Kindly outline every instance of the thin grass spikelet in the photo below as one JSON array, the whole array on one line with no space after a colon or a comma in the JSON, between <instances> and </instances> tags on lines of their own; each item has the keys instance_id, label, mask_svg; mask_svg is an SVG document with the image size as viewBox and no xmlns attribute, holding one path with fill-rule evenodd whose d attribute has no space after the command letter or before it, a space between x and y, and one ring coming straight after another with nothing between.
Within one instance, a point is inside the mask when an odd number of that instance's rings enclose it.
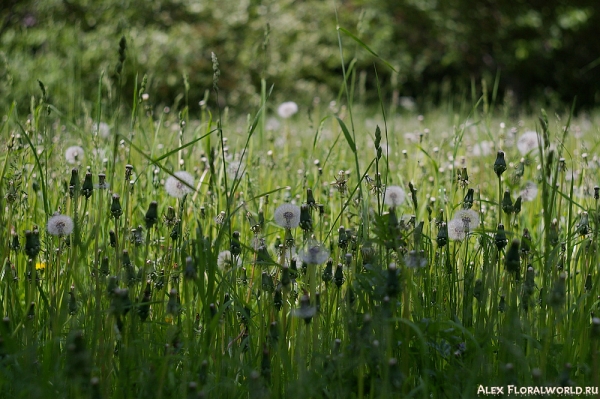
<instances>
[{"instance_id":1,"label":"thin grass spikelet","mask_svg":"<svg viewBox=\"0 0 600 399\"><path fill-rule=\"evenodd\" d=\"M300 220L301 209L296 205L287 203L281 205L275 210L274 215L274 220L278 225L287 229L290 229L298 227Z\"/></svg>"},{"instance_id":2,"label":"thin grass spikelet","mask_svg":"<svg viewBox=\"0 0 600 399\"><path fill-rule=\"evenodd\" d=\"M173 174L173 176L169 176L165 182L165 189L168 194L173 197L178 198L182 198L193 191L192 187L194 186L194 180L193 176L189 173L185 171L178 171Z\"/></svg>"},{"instance_id":3,"label":"thin grass spikelet","mask_svg":"<svg viewBox=\"0 0 600 399\"><path fill-rule=\"evenodd\" d=\"M71 146L66 149L65 154L65 158L68 164L76 164L80 163L83 159L85 153L83 148L79 146Z\"/></svg>"},{"instance_id":4,"label":"thin grass spikelet","mask_svg":"<svg viewBox=\"0 0 600 399\"><path fill-rule=\"evenodd\" d=\"M62 215L56 212L48 221L47 228L48 233L52 235L62 237L71 234L73 231L74 225L73 221L70 217L66 215Z\"/></svg>"},{"instance_id":5,"label":"thin grass spikelet","mask_svg":"<svg viewBox=\"0 0 600 399\"><path fill-rule=\"evenodd\" d=\"M396 207L400 205L404 202L406 197L406 193L401 187L397 186L389 186L385 188L384 203L392 207Z\"/></svg>"}]
</instances>

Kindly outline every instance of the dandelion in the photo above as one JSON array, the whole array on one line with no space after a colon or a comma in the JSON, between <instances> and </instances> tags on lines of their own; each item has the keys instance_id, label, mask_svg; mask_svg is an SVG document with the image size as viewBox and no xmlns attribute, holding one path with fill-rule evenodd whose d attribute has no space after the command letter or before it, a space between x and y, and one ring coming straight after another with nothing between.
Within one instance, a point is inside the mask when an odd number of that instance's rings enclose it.
<instances>
[{"instance_id":1,"label":"dandelion","mask_svg":"<svg viewBox=\"0 0 600 399\"><path fill-rule=\"evenodd\" d=\"M44 262L36 262L35 267L36 270L45 270L46 268L46 263Z\"/></svg>"},{"instance_id":2,"label":"dandelion","mask_svg":"<svg viewBox=\"0 0 600 399\"><path fill-rule=\"evenodd\" d=\"M78 146L71 146L66 149L65 154L66 161L70 164L76 164L80 162L84 157L84 151L82 147Z\"/></svg>"},{"instance_id":3,"label":"dandelion","mask_svg":"<svg viewBox=\"0 0 600 399\"><path fill-rule=\"evenodd\" d=\"M239 257L234 258L229 250L224 250L218 254L217 261L217 266L223 271L227 270L241 266L241 261Z\"/></svg>"},{"instance_id":4,"label":"dandelion","mask_svg":"<svg viewBox=\"0 0 600 399\"><path fill-rule=\"evenodd\" d=\"M93 132L99 136L104 139L108 138L110 135L110 128L108 124L104 122L100 122L99 124L94 124L93 127Z\"/></svg>"},{"instance_id":5,"label":"dandelion","mask_svg":"<svg viewBox=\"0 0 600 399\"><path fill-rule=\"evenodd\" d=\"M419 251L411 250L404 257L404 261L406 266L410 268L421 268L425 267L428 263L427 259L423 250Z\"/></svg>"},{"instance_id":6,"label":"dandelion","mask_svg":"<svg viewBox=\"0 0 600 399\"><path fill-rule=\"evenodd\" d=\"M295 102L291 101L287 101L289 102L283 102L283 103L279 105L277 112L280 117L285 119L289 118L298 112L298 106Z\"/></svg>"},{"instance_id":7,"label":"dandelion","mask_svg":"<svg viewBox=\"0 0 600 399\"><path fill-rule=\"evenodd\" d=\"M291 204L282 204L275 210L274 215L275 222L280 226L289 229L294 228L298 226L300 222L300 216L301 210L297 205Z\"/></svg>"},{"instance_id":8,"label":"dandelion","mask_svg":"<svg viewBox=\"0 0 600 399\"><path fill-rule=\"evenodd\" d=\"M48 233L52 235L59 236L65 236L71 234L73 230L74 226L73 220L69 216L56 213L49 219L47 226Z\"/></svg>"},{"instance_id":9,"label":"dandelion","mask_svg":"<svg viewBox=\"0 0 600 399\"><path fill-rule=\"evenodd\" d=\"M477 212L470 209L467 210L463 209L456 212L453 219L462 222L463 228L467 233L475 228L479 224L480 220L479 214Z\"/></svg>"},{"instance_id":10,"label":"dandelion","mask_svg":"<svg viewBox=\"0 0 600 399\"><path fill-rule=\"evenodd\" d=\"M385 191L384 203L392 207L395 207L400 205L404 202L406 195L405 191L401 187L397 186L388 186Z\"/></svg>"},{"instance_id":11,"label":"dandelion","mask_svg":"<svg viewBox=\"0 0 600 399\"><path fill-rule=\"evenodd\" d=\"M520 195L523 201L532 201L536 198L538 193L538 189L537 185L533 182L531 181L527 181L524 186L520 192Z\"/></svg>"},{"instance_id":12,"label":"dandelion","mask_svg":"<svg viewBox=\"0 0 600 399\"><path fill-rule=\"evenodd\" d=\"M192 192L194 190L190 187L194 186L194 179L192 175L185 171L176 171L173 176L169 176L165 183L165 189L170 196L177 198L183 198L187 194Z\"/></svg>"},{"instance_id":13,"label":"dandelion","mask_svg":"<svg viewBox=\"0 0 600 399\"><path fill-rule=\"evenodd\" d=\"M523 156L538 148L538 139L541 139L538 134L534 131L527 131L521 135L517 141L517 147L519 151Z\"/></svg>"},{"instance_id":14,"label":"dandelion","mask_svg":"<svg viewBox=\"0 0 600 399\"><path fill-rule=\"evenodd\" d=\"M316 265L321 264L325 262L329 259L329 251L325 248L323 244L311 238L307 243L305 247L301 250L299 254L300 258L304 263Z\"/></svg>"},{"instance_id":15,"label":"dandelion","mask_svg":"<svg viewBox=\"0 0 600 399\"><path fill-rule=\"evenodd\" d=\"M447 225L448 231L448 239L455 241L460 241L464 240L466 236L465 225L462 220L452 219L454 220L449 221Z\"/></svg>"},{"instance_id":16,"label":"dandelion","mask_svg":"<svg viewBox=\"0 0 600 399\"><path fill-rule=\"evenodd\" d=\"M493 143L489 141L483 141L473 145L471 153L473 156L478 157L491 155L494 148L494 143Z\"/></svg>"}]
</instances>

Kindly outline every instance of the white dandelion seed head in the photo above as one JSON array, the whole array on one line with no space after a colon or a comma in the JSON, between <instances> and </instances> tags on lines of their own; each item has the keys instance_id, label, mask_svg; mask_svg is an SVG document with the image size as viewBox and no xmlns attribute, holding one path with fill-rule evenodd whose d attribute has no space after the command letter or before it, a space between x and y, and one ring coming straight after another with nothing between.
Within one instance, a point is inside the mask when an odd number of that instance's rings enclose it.
<instances>
[{"instance_id":1,"label":"white dandelion seed head","mask_svg":"<svg viewBox=\"0 0 600 399\"><path fill-rule=\"evenodd\" d=\"M275 131L279 129L281 125L281 124L277 118L271 117L266 122L266 126L265 126L267 131Z\"/></svg>"},{"instance_id":2,"label":"white dandelion seed head","mask_svg":"<svg viewBox=\"0 0 600 399\"><path fill-rule=\"evenodd\" d=\"M236 160L234 161L230 161L227 165L226 172L228 177L232 179L236 178L241 179L243 176L245 169L245 164L242 162Z\"/></svg>"},{"instance_id":3,"label":"white dandelion seed head","mask_svg":"<svg viewBox=\"0 0 600 399\"><path fill-rule=\"evenodd\" d=\"M462 209L455 213L453 220L457 220L463 223L463 229L466 231L470 231L477 227L480 221L479 214L475 211L471 209L466 210Z\"/></svg>"},{"instance_id":4,"label":"white dandelion seed head","mask_svg":"<svg viewBox=\"0 0 600 399\"><path fill-rule=\"evenodd\" d=\"M538 193L538 187L535 183L531 181L527 181L523 187L520 192L520 196L521 196L523 201L532 201L537 197Z\"/></svg>"},{"instance_id":5,"label":"white dandelion seed head","mask_svg":"<svg viewBox=\"0 0 600 399\"><path fill-rule=\"evenodd\" d=\"M454 219L449 221L447 225L448 229L448 239L455 241L461 241L465 239L466 233L464 223L460 220Z\"/></svg>"},{"instance_id":6,"label":"white dandelion seed head","mask_svg":"<svg viewBox=\"0 0 600 399\"><path fill-rule=\"evenodd\" d=\"M419 251L411 250L404 257L404 261L406 266L410 268L421 268L425 267L428 263L427 259L423 250Z\"/></svg>"},{"instance_id":7,"label":"white dandelion seed head","mask_svg":"<svg viewBox=\"0 0 600 399\"><path fill-rule=\"evenodd\" d=\"M74 224L72 218L66 215L57 214L57 213L48 219L47 229L48 233L55 236L65 236L71 234L74 228Z\"/></svg>"},{"instance_id":8,"label":"white dandelion seed head","mask_svg":"<svg viewBox=\"0 0 600 399\"><path fill-rule=\"evenodd\" d=\"M185 171L178 171L174 173L174 176L169 176L165 182L165 189L170 196L177 198L181 198L185 195L192 192L192 188L190 188L194 186L194 180L193 176L189 173Z\"/></svg>"},{"instance_id":9,"label":"white dandelion seed head","mask_svg":"<svg viewBox=\"0 0 600 399\"><path fill-rule=\"evenodd\" d=\"M481 142L475 143L472 147L472 152L471 152L473 156L478 157L491 155L493 153L494 145L491 141L483 141Z\"/></svg>"},{"instance_id":10,"label":"white dandelion seed head","mask_svg":"<svg viewBox=\"0 0 600 399\"><path fill-rule=\"evenodd\" d=\"M300 251L299 254L300 258L304 263L316 265L321 264L327 261L329 257L329 252L323 244L314 239L310 239L306 244Z\"/></svg>"},{"instance_id":11,"label":"white dandelion seed head","mask_svg":"<svg viewBox=\"0 0 600 399\"><path fill-rule=\"evenodd\" d=\"M287 203L281 205L275 210L274 215L275 222L280 226L289 229L294 228L298 226L300 221L300 208L296 205Z\"/></svg>"},{"instance_id":12,"label":"white dandelion seed head","mask_svg":"<svg viewBox=\"0 0 600 399\"><path fill-rule=\"evenodd\" d=\"M518 138L517 143L517 147L519 151L523 156L538 148L538 137L541 141L541 138L536 131L526 131Z\"/></svg>"},{"instance_id":13,"label":"white dandelion seed head","mask_svg":"<svg viewBox=\"0 0 600 399\"><path fill-rule=\"evenodd\" d=\"M223 271L229 270L233 268L241 267L241 260L238 256L234 258L229 250L224 250L219 253L217 259L217 266Z\"/></svg>"},{"instance_id":14,"label":"white dandelion seed head","mask_svg":"<svg viewBox=\"0 0 600 399\"><path fill-rule=\"evenodd\" d=\"M100 122L99 124L94 123L93 126L93 132L98 134L98 136L105 139L109 137L110 136L110 132L111 130L108 124L104 122Z\"/></svg>"},{"instance_id":15,"label":"white dandelion seed head","mask_svg":"<svg viewBox=\"0 0 600 399\"><path fill-rule=\"evenodd\" d=\"M289 118L298 112L298 106L295 102L291 101L287 101L289 102L283 102L283 103L279 105L277 112L280 117L285 119Z\"/></svg>"},{"instance_id":16,"label":"white dandelion seed head","mask_svg":"<svg viewBox=\"0 0 600 399\"><path fill-rule=\"evenodd\" d=\"M65 154L66 161L70 164L76 164L82 161L84 157L84 151L82 147L78 146L71 146L66 149Z\"/></svg>"},{"instance_id":17,"label":"white dandelion seed head","mask_svg":"<svg viewBox=\"0 0 600 399\"><path fill-rule=\"evenodd\" d=\"M384 202L387 205L394 207L401 205L404 202L406 195L405 191L401 187L397 186L388 186L385 191Z\"/></svg>"}]
</instances>

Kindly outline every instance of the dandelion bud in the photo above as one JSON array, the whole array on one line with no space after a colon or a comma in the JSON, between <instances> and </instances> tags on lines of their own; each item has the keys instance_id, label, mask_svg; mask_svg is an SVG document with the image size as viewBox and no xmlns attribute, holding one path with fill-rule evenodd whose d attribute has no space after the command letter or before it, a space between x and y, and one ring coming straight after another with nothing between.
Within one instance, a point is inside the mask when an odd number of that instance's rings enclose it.
<instances>
[{"instance_id":1,"label":"dandelion bud","mask_svg":"<svg viewBox=\"0 0 600 399\"><path fill-rule=\"evenodd\" d=\"M132 174L133 170L133 166L129 164L128 163L125 167L125 180L128 181L131 179Z\"/></svg>"},{"instance_id":2,"label":"dandelion bud","mask_svg":"<svg viewBox=\"0 0 600 399\"><path fill-rule=\"evenodd\" d=\"M438 231L436 241L439 247L443 247L447 244L448 240L448 227L446 223L442 222Z\"/></svg>"},{"instance_id":3,"label":"dandelion bud","mask_svg":"<svg viewBox=\"0 0 600 399\"><path fill-rule=\"evenodd\" d=\"M535 273L533 267L529 266L527 269L525 278L524 287L524 293L528 296L532 295L534 291L535 285L534 279L535 275Z\"/></svg>"},{"instance_id":4,"label":"dandelion bud","mask_svg":"<svg viewBox=\"0 0 600 399\"><path fill-rule=\"evenodd\" d=\"M172 206L168 206L166 216L165 214L165 219L168 225L173 226L176 220L176 215L175 210Z\"/></svg>"},{"instance_id":5,"label":"dandelion bud","mask_svg":"<svg viewBox=\"0 0 600 399\"><path fill-rule=\"evenodd\" d=\"M184 279L189 280L194 280L197 278L197 274L196 267L191 256L187 256L185 262L186 264L184 272Z\"/></svg>"},{"instance_id":6,"label":"dandelion bud","mask_svg":"<svg viewBox=\"0 0 600 399\"><path fill-rule=\"evenodd\" d=\"M280 285L279 284L275 290L273 302L274 306L277 311L281 310L281 308L283 305L283 300L282 289Z\"/></svg>"},{"instance_id":7,"label":"dandelion bud","mask_svg":"<svg viewBox=\"0 0 600 399\"><path fill-rule=\"evenodd\" d=\"M598 200L599 198L600 200L600 188L599 186L595 186L594 189L594 199Z\"/></svg>"},{"instance_id":8,"label":"dandelion bud","mask_svg":"<svg viewBox=\"0 0 600 399\"><path fill-rule=\"evenodd\" d=\"M33 260L37 256L40 251L41 247L39 236L39 230L35 227L33 231L29 230L25 231L25 236L26 240L25 247L25 252L29 258L29 259Z\"/></svg>"},{"instance_id":9,"label":"dandelion bud","mask_svg":"<svg viewBox=\"0 0 600 399\"><path fill-rule=\"evenodd\" d=\"M338 238L338 244L339 248L344 249L347 247L348 243L348 238L344 226L340 226L338 230L339 237Z\"/></svg>"},{"instance_id":10,"label":"dandelion bud","mask_svg":"<svg viewBox=\"0 0 600 399\"><path fill-rule=\"evenodd\" d=\"M415 186L414 186L412 182L409 182L409 189L411 193L411 197L415 209L418 209L417 192L417 190Z\"/></svg>"},{"instance_id":11,"label":"dandelion bud","mask_svg":"<svg viewBox=\"0 0 600 399\"><path fill-rule=\"evenodd\" d=\"M514 211L512 200L510 195L510 191L507 189L504 193L503 199L501 205L504 212L509 215Z\"/></svg>"},{"instance_id":12,"label":"dandelion bud","mask_svg":"<svg viewBox=\"0 0 600 399\"><path fill-rule=\"evenodd\" d=\"M108 184L106 181L106 176L104 173L100 173L98 176L99 180L98 185L98 189L102 189L100 190L106 189L108 188Z\"/></svg>"},{"instance_id":13,"label":"dandelion bud","mask_svg":"<svg viewBox=\"0 0 600 399\"><path fill-rule=\"evenodd\" d=\"M169 314L173 315L177 315L180 311L181 307L179 303L179 297L177 292L174 288L169 291L169 299L167 304L166 311Z\"/></svg>"},{"instance_id":14,"label":"dandelion bud","mask_svg":"<svg viewBox=\"0 0 600 399\"><path fill-rule=\"evenodd\" d=\"M10 245L10 249L16 251L20 249L20 245L19 238L18 234L12 234L12 240Z\"/></svg>"},{"instance_id":15,"label":"dandelion bud","mask_svg":"<svg viewBox=\"0 0 600 399\"><path fill-rule=\"evenodd\" d=\"M69 293L69 300L68 304L69 314L73 315L77 313L78 307L74 291L75 287L72 285L70 290Z\"/></svg>"},{"instance_id":16,"label":"dandelion bud","mask_svg":"<svg viewBox=\"0 0 600 399\"><path fill-rule=\"evenodd\" d=\"M308 188L307 189L307 200L306 202L309 207L314 208L316 207L316 202L313 195L312 189Z\"/></svg>"},{"instance_id":17,"label":"dandelion bud","mask_svg":"<svg viewBox=\"0 0 600 399\"><path fill-rule=\"evenodd\" d=\"M290 248L294 246L295 244L295 242L290 229L286 229L285 232L285 236L284 238L286 247Z\"/></svg>"},{"instance_id":18,"label":"dandelion bud","mask_svg":"<svg viewBox=\"0 0 600 399\"><path fill-rule=\"evenodd\" d=\"M519 280L520 268L520 260L519 249L520 243L518 239L514 239L511 244L506 254L505 259L505 267L508 272L514 274L517 280Z\"/></svg>"},{"instance_id":19,"label":"dandelion bud","mask_svg":"<svg viewBox=\"0 0 600 399\"><path fill-rule=\"evenodd\" d=\"M527 255L530 251L532 240L530 233L529 233L528 229L525 228L523 231L523 235L521 241L521 248L520 252L524 255Z\"/></svg>"},{"instance_id":20,"label":"dandelion bud","mask_svg":"<svg viewBox=\"0 0 600 399\"><path fill-rule=\"evenodd\" d=\"M565 282L566 278L566 275L563 271L559 276L558 280L555 284L551 292L549 297L548 302L556 311L565 303L566 293L566 286Z\"/></svg>"},{"instance_id":21,"label":"dandelion bud","mask_svg":"<svg viewBox=\"0 0 600 399\"><path fill-rule=\"evenodd\" d=\"M149 230L157 223L158 219L158 209L157 205L158 205L156 201L152 201L150 204L148 209L145 215L145 219L146 227Z\"/></svg>"},{"instance_id":22,"label":"dandelion bud","mask_svg":"<svg viewBox=\"0 0 600 399\"><path fill-rule=\"evenodd\" d=\"M177 240L180 236L181 225L179 220L177 220L174 225L172 231L171 229L170 238L173 240Z\"/></svg>"},{"instance_id":23,"label":"dandelion bud","mask_svg":"<svg viewBox=\"0 0 600 399\"><path fill-rule=\"evenodd\" d=\"M120 196L117 194L113 194L112 198L111 211L111 215L116 219L117 219L123 214L120 202Z\"/></svg>"},{"instance_id":24,"label":"dandelion bud","mask_svg":"<svg viewBox=\"0 0 600 399\"><path fill-rule=\"evenodd\" d=\"M496 161L495 159L494 168L494 172L497 174L498 178L505 172L507 168L505 159L504 157L505 155L503 151L498 151Z\"/></svg>"},{"instance_id":25,"label":"dandelion bud","mask_svg":"<svg viewBox=\"0 0 600 399\"><path fill-rule=\"evenodd\" d=\"M230 245L230 249L231 255L235 256L239 256L241 254L242 250L240 240L240 235L239 231L234 231L232 234L231 244Z\"/></svg>"},{"instance_id":26,"label":"dandelion bud","mask_svg":"<svg viewBox=\"0 0 600 399\"><path fill-rule=\"evenodd\" d=\"M325 284L327 284L332 281L333 275L332 267L333 265L333 261L330 257L326 264L325 268L322 273L322 279Z\"/></svg>"},{"instance_id":27,"label":"dandelion bud","mask_svg":"<svg viewBox=\"0 0 600 399\"><path fill-rule=\"evenodd\" d=\"M343 267L343 265L342 264L338 264L336 268L334 278L334 282L338 288L340 288L344 282Z\"/></svg>"},{"instance_id":28,"label":"dandelion bud","mask_svg":"<svg viewBox=\"0 0 600 399\"><path fill-rule=\"evenodd\" d=\"M463 209L471 209L473 205L474 199L474 189L470 188L471 189L468 189L467 193L464 198L463 203Z\"/></svg>"},{"instance_id":29,"label":"dandelion bud","mask_svg":"<svg viewBox=\"0 0 600 399\"><path fill-rule=\"evenodd\" d=\"M92 174L88 171L85 176L83 185L82 186L81 193L86 197L84 198L88 199L91 197L93 190Z\"/></svg>"},{"instance_id":30,"label":"dandelion bud","mask_svg":"<svg viewBox=\"0 0 600 399\"><path fill-rule=\"evenodd\" d=\"M71 176L69 186L69 192L70 198L73 198L76 192L79 191L79 184L78 173L78 169L74 168L73 167L71 174Z\"/></svg>"},{"instance_id":31,"label":"dandelion bud","mask_svg":"<svg viewBox=\"0 0 600 399\"><path fill-rule=\"evenodd\" d=\"M484 289L482 280L481 279L477 279L475 282L474 288L473 291L473 296L479 301L481 301L483 297L483 293Z\"/></svg>"},{"instance_id":32,"label":"dandelion bud","mask_svg":"<svg viewBox=\"0 0 600 399\"><path fill-rule=\"evenodd\" d=\"M559 229L558 220L554 218L552 222L551 222L549 234L550 243L554 246L558 245L559 241Z\"/></svg>"},{"instance_id":33,"label":"dandelion bud","mask_svg":"<svg viewBox=\"0 0 600 399\"><path fill-rule=\"evenodd\" d=\"M397 296L400 290L399 275L397 268L395 263L391 263L388 267L388 270L386 284L386 293L388 297L393 298Z\"/></svg>"},{"instance_id":34,"label":"dandelion bud","mask_svg":"<svg viewBox=\"0 0 600 399\"><path fill-rule=\"evenodd\" d=\"M305 232L309 232L312 231L312 217L310 211L310 207L308 204L304 204L301 206L300 219L300 225L301 229Z\"/></svg>"},{"instance_id":35,"label":"dandelion bud","mask_svg":"<svg viewBox=\"0 0 600 399\"><path fill-rule=\"evenodd\" d=\"M576 231L582 236L584 236L590 233L591 229L589 225L589 217L588 212L583 211L581 214L579 222L578 222Z\"/></svg>"},{"instance_id":36,"label":"dandelion bud","mask_svg":"<svg viewBox=\"0 0 600 399\"><path fill-rule=\"evenodd\" d=\"M504 295L501 295L500 300L498 306L498 311L502 313L506 311L506 307L507 307Z\"/></svg>"},{"instance_id":37,"label":"dandelion bud","mask_svg":"<svg viewBox=\"0 0 600 399\"><path fill-rule=\"evenodd\" d=\"M494 237L494 240L497 247L500 252L503 248L505 248L508 242L505 232L503 224L499 224L498 227L497 231Z\"/></svg>"},{"instance_id":38,"label":"dandelion bud","mask_svg":"<svg viewBox=\"0 0 600 399\"><path fill-rule=\"evenodd\" d=\"M272 277L266 272L262 272L262 277L261 281L263 290L270 293L274 291L274 287L275 289Z\"/></svg>"},{"instance_id":39,"label":"dandelion bud","mask_svg":"<svg viewBox=\"0 0 600 399\"><path fill-rule=\"evenodd\" d=\"M519 214L522 208L522 198L520 195L515 201L514 205L513 206L513 212L517 215Z\"/></svg>"},{"instance_id":40,"label":"dandelion bud","mask_svg":"<svg viewBox=\"0 0 600 399\"><path fill-rule=\"evenodd\" d=\"M291 279L289 267L285 265L282 267L281 284L283 288L287 288L289 287L291 283Z\"/></svg>"}]
</instances>

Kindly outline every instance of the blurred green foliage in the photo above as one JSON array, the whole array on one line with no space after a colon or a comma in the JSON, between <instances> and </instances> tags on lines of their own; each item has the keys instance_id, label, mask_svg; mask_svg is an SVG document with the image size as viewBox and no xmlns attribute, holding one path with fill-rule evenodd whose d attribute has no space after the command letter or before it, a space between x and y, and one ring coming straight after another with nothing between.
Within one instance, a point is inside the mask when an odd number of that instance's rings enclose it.
<instances>
[{"instance_id":1,"label":"blurred green foliage","mask_svg":"<svg viewBox=\"0 0 600 399\"><path fill-rule=\"evenodd\" d=\"M221 68L221 98L228 104L242 108L257 106L261 77L275 85L275 98L307 102L316 97L334 99L341 85L341 66L334 5L338 10L339 24L353 33L397 70L397 75L348 37L342 34L346 66L355 57L358 100L368 101L376 98L374 61L386 96L413 96L419 101L437 101L469 92L473 83L479 88L483 78L490 89L496 77L500 77L500 95L508 95L519 103L541 99L551 104L570 103L576 95L581 106L597 106L600 102L600 42L594 39L600 32L600 6L596 0L471 1L467 0L349 0L334 2L315 0L251 0L229 1L159 0L141 3L133 0L4 0L0 13L0 104L4 107L15 99L23 107L38 89L36 79L43 80L51 96L66 98L72 106L94 103L100 74L104 70L103 87L108 102L124 92L130 99L136 75L148 75L147 90L156 104L174 105L185 99L184 76L189 80L188 104L197 104L212 85L211 51L218 56ZM117 76L118 44L122 35L128 40L127 56L120 81Z\"/></svg>"}]
</instances>

